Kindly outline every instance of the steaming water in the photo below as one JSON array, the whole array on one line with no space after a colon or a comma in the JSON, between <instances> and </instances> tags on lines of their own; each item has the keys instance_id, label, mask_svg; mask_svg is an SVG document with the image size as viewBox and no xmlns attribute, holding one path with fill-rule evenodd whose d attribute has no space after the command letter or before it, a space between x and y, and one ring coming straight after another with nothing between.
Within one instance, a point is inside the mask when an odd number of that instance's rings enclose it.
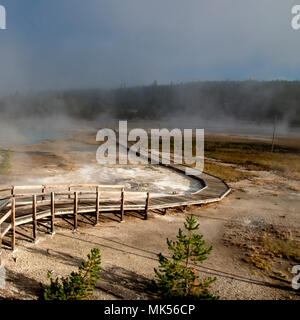
<instances>
[{"instance_id":1,"label":"steaming water","mask_svg":"<svg viewBox=\"0 0 300 320\"><path fill-rule=\"evenodd\" d=\"M125 185L125 190L132 191L148 191L154 193L164 193L168 194L177 193L192 193L198 191L201 187L201 183L189 177L159 166L155 166L133 167L129 166L123 167L112 167L87 165L75 171L69 172L65 174L42 178L32 179L27 180L25 184L76 184L80 183L87 184L92 184Z\"/></svg>"},{"instance_id":2,"label":"steaming water","mask_svg":"<svg viewBox=\"0 0 300 320\"><path fill-rule=\"evenodd\" d=\"M27 145L41 143L42 141L51 139L56 140L61 140L66 138L67 134L61 131L45 130L35 130L17 129L10 126L4 126L1 122L0 141L0 145L5 146L12 146Z\"/></svg>"},{"instance_id":3,"label":"steaming water","mask_svg":"<svg viewBox=\"0 0 300 320\"><path fill-rule=\"evenodd\" d=\"M48 130L50 131L41 130L35 131L37 130L31 131L33 130L27 130L23 132L22 132L24 137L23 142L20 142L20 144L36 144L42 142L42 141L51 139L56 140L61 140L66 138L66 133L59 131L54 131Z\"/></svg>"}]
</instances>

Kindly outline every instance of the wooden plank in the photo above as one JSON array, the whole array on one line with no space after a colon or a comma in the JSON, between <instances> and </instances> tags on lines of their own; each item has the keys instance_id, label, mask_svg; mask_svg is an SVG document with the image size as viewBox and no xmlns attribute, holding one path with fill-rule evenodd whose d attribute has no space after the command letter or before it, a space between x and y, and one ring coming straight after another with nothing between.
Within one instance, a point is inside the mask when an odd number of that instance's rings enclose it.
<instances>
[{"instance_id":1,"label":"wooden plank","mask_svg":"<svg viewBox=\"0 0 300 320\"><path fill-rule=\"evenodd\" d=\"M0 201L5 201L9 199L11 199L11 195L7 196L0 198Z\"/></svg>"},{"instance_id":2,"label":"wooden plank","mask_svg":"<svg viewBox=\"0 0 300 320\"><path fill-rule=\"evenodd\" d=\"M45 187L42 185L38 185L40 186L13 186L14 191L21 190L41 190Z\"/></svg>"},{"instance_id":3,"label":"wooden plank","mask_svg":"<svg viewBox=\"0 0 300 320\"><path fill-rule=\"evenodd\" d=\"M0 225L7 219L11 216L11 211L10 209L7 213L0 218ZM11 200L10 201L11 203Z\"/></svg>"},{"instance_id":4,"label":"wooden plank","mask_svg":"<svg viewBox=\"0 0 300 320\"><path fill-rule=\"evenodd\" d=\"M28 201L26 202L16 203L16 206L24 211L32 208L32 201ZM50 200L38 201L37 200L37 205L40 206L50 206L51 204L51 198ZM58 204L73 204L73 201L71 200L65 199L63 200L55 200L55 203Z\"/></svg>"},{"instance_id":5,"label":"wooden plank","mask_svg":"<svg viewBox=\"0 0 300 320\"><path fill-rule=\"evenodd\" d=\"M0 236L2 236L2 238L8 233L11 228L11 223L3 223L1 226L1 234Z\"/></svg>"},{"instance_id":6,"label":"wooden plank","mask_svg":"<svg viewBox=\"0 0 300 320\"><path fill-rule=\"evenodd\" d=\"M124 211L125 200L124 189L122 189L121 196L121 216L120 220L121 222L123 221Z\"/></svg>"},{"instance_id":7,"label":"wooden plank","mask_svg":"<svg viewBox=\"0 0 300 320\"><path fill-rule=\"evenodd\" d=\"M2 259L1 261L2 253L2 248L1 250L2 246L2 242L3 236L1 232L2 231L1 228L1 224L0 227L0 266L2 266Z\"/></svg>"},{"instance_id":8,"label":"wooden plank","mask_svg":"<svg viewBox=\"0 0 300 320\"><path fill-rule=\"evenodd\" d=\"M78 226L78 193L76 192L74 192L74 230L77 230Z\"/></svg>"},{"instance_id":9,"label":"wooden plank","mask_svg":"<svg viewBox=\"0 0 300 320\"><path fill-rule=\"evenodd\" d=\"M99 212L100 200L100 193L99 188L97 188L96 195L96 223L94 224L98 225L99 223L99 214L100 210Z\"/></svg>"},{"instance_id":10,"label":"wooden plank","mask_svg":"<svg viewBox=\"0 0 300 320\"><path fill-rule=\"evenodd\" d=\"M49 184L43 186L48 189L65 189L69 188L70 185L67 184L63 185L65 184L57 185L47 185Z\"/></svg>"},{"instance_id":11,"label":"wooden plank","mask_svg":"<svg viewBox=\"0 0 300 320\"><path fill-rule=\"evenodd\" d=\"M33 210L32 214L33 230L33 239L35 243L37 240L37 202L36 195L33 195L32 202L32 210Z\"/></svg>"},{"instance_id":12,"label":"wooden plank","mask_svg":"<svg viewBox=\"0 0 300 320\"><path fill-rule=\"evenodd\" d=\"M11 245L12 251L15 251L16 247L15 246L15 200L14 196L11 200L11 226L12 232Z\"/></svg>"},{"instance_id":13,"label":"wooden plank","mask_svg":"<svg viewBox=\"0 0 300 320\"><path fill-rule=\"evenodd\" d=\"M28 194L16 194L13 196L17 199L31 199L33 193L26 193ZM50 193L35 193L33 194L36 194L37 197L50 196Z\"/></svg>"},{"instance_id":14,"label":"wooden plank","mask_svg":"<svg viewBox=\"0 0 300 320\"><path fill-rule=\"evenodd\" d=\"M101 191L101 195L113 195L120 196L120 191Z\"/></svg>"},{"instance_id":15,"label":"wooden plank","mask_svg":"<svg viewBox=\"0 0 300 320\"><path fill-rule=\"evenodd\" d=\"M128 196L147 196L147 192L136 192L128 191L124 191L125 195Z\"/></svg>"},{"instance_id":16,"label":"wooden plank","mask_svg":"<svg viewBox=\"0 0 300 320\"><path fill-rule=\"evenodd\" d=\"M101 190L101 188L116 189L122 189L126 187L122 185L101 185L93 184L95 185L91 184L71 184L70 186L73 188L98 188L98 186Z\"/></svg>"},{"instance_id":17,"label":"wooden plank","mask_svg":"<svg viewBox=\"0 0 300 320\"><path fill-rule=\"evenodd\" d=\"M148 218L148 213L150 201L150 194L148 191L146 201L145 211L145 215L144 219L147 220Z\"/></svg>"},{"instance_id":18,"label":"wooden plank","mask_svg":"<svg viewBox=\"0 0 300 320\"><path fill-rule=\"evenodd\" d=\"M112 189L123 189L126 187L123 185L98 185L98 186L101 190L102 188L105 189L105 188Z\"/></svg>"},{"instance_id":19,"label":"wooden plank","mask_svg":"<svg viewBox=\"0 0 300 320\"><path fill-rule=\"evenodd\" d=\"M54 231L55 225L54 226L55 215L55 193L53 192L51 192L51 234L55 234L55 229Z\"/></svg>"},{"instance_id":20,"label":"wooden plank","mask_svg":"<svg viewBox=\"0 0 300 320\"><path fill-rule=\"evenodd\" d=\"M122 189L126 187L123 185L107 185L87 184L63 184L61 185L42 185L36 186L38 185L26 186L14 186L7 188L0 189L0 193L2 191L11 191L12 195L14 191L21 190L36 190L41 189L39 190L46 189L57 189L74 188L78 188L95 189L99 187L101 190L101 188L114 189Z\"/></svg>"},{"instance_id":21,"label":"wooden plank","mask_svg":"<svg viewBox=\"0 0 300 320\"><path fill-rule=\"evenodd\" d=\"M5 202L0 205L0 210L1 210L7 206L11 201L10 199L7 199Z\"/></svg>"},{"instance_id":22,"label":"wooden plank","mask_svg":"<svg viewBox=\"0 0 300 320\"><path fill-rule=\"evenodd\" d=\"M46 189L45 185L42 189L42 193L45 194L46 193ZM44 197L43 195L42 200L45 200L45 196Z\"/></svg>"},{"instance_id":23,"label":"wooden plank","mask_svg":"<svg viewBox=\"0 0 300 320\"><path fill-rule=\"evenodd\" d=\"M4 192L11 191L12 187L8 187L6 188L2 188L1 187L0 192Z\"/></svg>"}]
</instances>

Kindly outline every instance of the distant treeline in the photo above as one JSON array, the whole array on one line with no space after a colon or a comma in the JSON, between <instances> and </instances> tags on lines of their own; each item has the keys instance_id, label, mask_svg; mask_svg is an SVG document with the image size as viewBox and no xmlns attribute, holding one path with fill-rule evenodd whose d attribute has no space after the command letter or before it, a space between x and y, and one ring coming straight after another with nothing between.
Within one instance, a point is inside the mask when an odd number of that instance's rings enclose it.
<instances>
[{"instance_id":1,"label":"distant treeline","mask_svg":"<svg viewBox=\"0 0 300 320\"><path fill-rule=\"evenodd\" d=\"M225 117L231 117L235 119L271 123L276 119L280 121L285 121L290 125L300 126L300 81L205 81L180 84L159 85L155 82L151 85L128 88L124 87L107 90L98 89L90 90L76 90L47 92L32 94L16 94L0 98L0 105L1 115L23 117L35 115L45 117L54 114L64 114L68 116L90 120L98 118L105 113L113 118L130 120L139 119L157 119L177 116L181 117L199 115L206 119L212 119Z\"/></svg>"}]
</instances>

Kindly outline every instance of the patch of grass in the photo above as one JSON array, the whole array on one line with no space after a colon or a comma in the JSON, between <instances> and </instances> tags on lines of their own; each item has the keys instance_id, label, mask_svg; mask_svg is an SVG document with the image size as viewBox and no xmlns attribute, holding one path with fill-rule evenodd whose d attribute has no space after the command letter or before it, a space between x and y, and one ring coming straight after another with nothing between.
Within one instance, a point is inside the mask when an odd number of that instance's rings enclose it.
<instances>
[{"instance_id":1,"label":"patch of grass","mask_svg":"<svg viewBox=\"0 0 300 320\"><path fill-rule=\"evenodd\" d=\"M216 163L205 161L204 170L206 173L214 175L226 181L227 182L236 182L242 180L248 179L254 176L252 173L245 172L238 170L235 169L229 166L220 165Z\"/></svg>"},{"instance_id":2,"label":"patch of grass","mask_svg":"<svg viewBox=\"0 0 300 320\"><path fill-rule=\"evenodd\" d=\"M267 271L271 269L271 268L266 259L262 258L260 255L256 254L252 254L248 257L244 258L245 261L251 265L252 265L261 270Z\"/></svg>"},{"instance_id":3,"label":"patch of grass","mask_svg":"<svg viewBox=\"0 0 300 320\"><path fill-rule=\"evenodd\" d=\"M257 227L249 229L249 225L239 224L240 223L229 222L226 226L227 231L224 236L225 245L235 246L241 249L244 255L240 258L250 267L250 272L254 275L257 273L277 280L284 279L290 279L291 275L290 270L295 264L299 264L300 258L300 239L298 241L299 229L290 229L286 227L282 227L264 223L255 225Z\"/></svg>"},{"instance_id":4,"label":"patch of grass","mask_svg":"<svg viewBox=\"0 0 300 320\"><path fill-rule=\"evenodd\" d=\"M226 181L227 182L235 182L253 177L255 176L255 175L249 172L245 172L234 168L229 166L218 164L214 162L207 160L205 160L204 168L204 172L214 175ZM170 142L170 154L173 155L174 153L174 142L172 139ZM162 143L160 140L160 144L159 147L161 151L162 149ZM151 148L151 140L149 140L149 151ZM193 154L195 157L196 152L197 151L193 150ZM191 165L192 168L195 165ZM184 155L184 151L182 151L183 153Z\"/></svg>"},{"instance_id":5,"label":"patch of grass","mask_svg":"<svg viewBox=\"0 0 300 320\"><path fill-rule=\"evenodd\" d=\"M0 164L0 174L3 175L8 174L10 170L11 166L11 151L9 150L5 152L1 163Z\"/></svg>"},{"instance_id":6,"label":"patch of grass","mask_svg":"<svg viewBox=\"0 0 300 320\"><path fill-rule=\"evenodd\" d=\"M207 135L205 138L204 154L205 158L218 160L224 163L237 165L250 171L273 171L285 178L300 180L300 140L296 140L291 144L288 139L280 141L278 139L273 152L271 152L271 146L270 142L266 142L246 139L241 137L221 136L213 136ZM206 163L207 172L218 176L230 182L238 181L247 176L247 173L223 166L221 167L214 163ZM174 140L170 141L170 153L173 154L174 148ZM196 144L193 140L193 155L196 155ZM151 143L149 138L149 151L151 148ZM162 146L160 140L160 151ZM229 176L232 172L233 176Z\"/></svg>"},{"instance_id":7,"label":"patch of grass","mask_svg":"<svg viewBox=\"0 0 300 320\"><path fill-rule=\"evenodd\" d=\"M279 270L280 271L273 270L274 275L284 279L288 279L288 276L286 274Z\"/></svg>"},{"instance_id":8,"label":"patch of grass","mask_svg":"<svg viewBox=\"0 0 300 320\"><path fill-rule=\"evenodd\" d=\"M300 180L300 156L299 152L288 149L283 149L279 148L274 152L270 152L269 145L261 143L247 142L205 141L205 156L211 158L219 160L225 163L237 164L251 170L272 170L285 177L290 178L295 178Z\"/></svg>"},{"instance_id":9,"label":"patch of grass","mask_svg":"<svg viewBox=\"0 0 300 320\"><path fill-rule=\"evenodd\" d=\"M290 239L284 238L286 239L278 238L271 238L264 235L262 239L263 244L266 249L270 251L270 253L271 253L280 258L284 258L296 262L300 262L300 242L296 240Z\"/></svg>"}]
</instances>

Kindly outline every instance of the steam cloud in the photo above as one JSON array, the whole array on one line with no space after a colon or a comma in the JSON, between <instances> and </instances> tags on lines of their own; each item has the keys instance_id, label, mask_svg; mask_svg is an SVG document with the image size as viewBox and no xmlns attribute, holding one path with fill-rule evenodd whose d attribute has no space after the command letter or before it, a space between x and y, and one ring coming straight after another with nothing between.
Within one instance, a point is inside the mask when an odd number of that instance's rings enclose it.
<instances>
[{"instance_id":1,"label":"steam cloud","mask_svg":"<svg viewBox=\"0 0 300 320\"><path fill-rule=\"evenodd\" d=\"M0 32L0 127L1 141L13 136L20 138L24 129L58 130L78 126L79 120L91 121L97 126L109 126L117 120L155 121L162 126L212 128L237 127L237 121L249 123L249 128L256 125L270 133L274 120L283 134L290 128L299 126L299 111L300 99L298 82L259 82L253 81L231 82L207 82L203 80L284 79L298 79L299 61L297 53L300 48L299 33L291 28L291 11L294 1L255 0L244 3L232 0L214 0L208 1L190 0L186 3L179 0L152 1L144 0L90 0L84 4L80 0L24 1L0 0L7 10L7 30ZM160 85L149 85L156 79ZM172 82L185 84L168 85Z\"/></svg>"}]
</instances>

